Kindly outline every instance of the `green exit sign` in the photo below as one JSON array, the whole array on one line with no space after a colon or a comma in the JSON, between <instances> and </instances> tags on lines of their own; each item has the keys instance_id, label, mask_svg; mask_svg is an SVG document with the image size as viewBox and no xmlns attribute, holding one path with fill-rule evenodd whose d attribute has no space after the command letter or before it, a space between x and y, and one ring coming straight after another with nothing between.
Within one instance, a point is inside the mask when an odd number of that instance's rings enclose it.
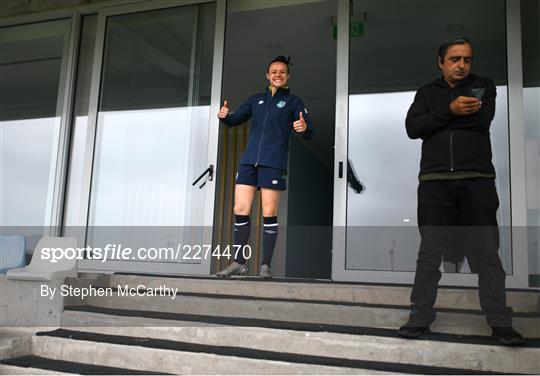
<instances>
[{"instance_id":1,"label":"green exit sign","mask_svg":"<svg viewBox=\"0 0 540 376\"><path fill-rule=\"evenodd\" d=\"M364 26L363 22L356 22L350 24L350 36L352 37L356 37L363 36Z\"/></svg>"},{"instance_id":2,"label":"green exit sign","mask_svg":"<svg viewBox=\"0 0 540 376\"><path fill-rule=\"evenodd\" d=\"M364 23L362 22L351 22L350 25L349 32L349 36L352 37L358 37L363 36L364 30ZM337 25L333 25L333 39L337 39Z\"/></svg>"}]
</instances>

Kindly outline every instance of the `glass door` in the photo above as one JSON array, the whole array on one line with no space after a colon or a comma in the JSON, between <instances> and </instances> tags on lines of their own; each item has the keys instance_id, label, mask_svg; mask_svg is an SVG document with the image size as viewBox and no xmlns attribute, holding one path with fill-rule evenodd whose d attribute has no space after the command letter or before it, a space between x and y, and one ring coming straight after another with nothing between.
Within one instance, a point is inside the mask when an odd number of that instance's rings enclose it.
<instances>
[{"instance_id":1,"label":"glass door","mask_svg":"<svg viewBox=\"0 0 540 376\"><path fill-rule=\"evenodd\" d=\"M507 274L513 275L512 225L508 91L506 5L504 0L497 1L485 0L465 4L461 2L416 0L412 2L355 0L341 7L340 30L349 27L349 36L338 35L341 63L337 73L349 84L338 93L338 107L344 111L337 115L336 150L336 161L339 165L336 178L334 247L333 256L333 279L351 281L413 283L420 240L417 224L417 194L421 141L408 139L405 129L405 118L417 89L441 76L435 59L440 42L454 35L466 34L473 42L474 56L473 73L491 78L497 86L496 113L491 126L491 138L500 206L497 215L500 237L500 256ZM443 256L441 284L476 285L476 277L458 246L454 252Z\"/></svg>"},{"instance_id":2,"label":"glass door","mask_svg":"<svg viewBox=\"0 0 540 376\"><path fill-rule=\"evenodd\" d=\"M93 70L89 123L93 135L87 139L86 170L89 180L86 236L87 258L80 269L90 270L178 274L209 274L212 218L214 194L213 171L217 150L218 125L216 116L219 98L213 103L214 82L221 82L220 77L213 77L215 59L214 40L216 33L216 3L200 3L152 10L149 3L99 14L97 32L96 53Z\"/></svg>"}]
</instances>

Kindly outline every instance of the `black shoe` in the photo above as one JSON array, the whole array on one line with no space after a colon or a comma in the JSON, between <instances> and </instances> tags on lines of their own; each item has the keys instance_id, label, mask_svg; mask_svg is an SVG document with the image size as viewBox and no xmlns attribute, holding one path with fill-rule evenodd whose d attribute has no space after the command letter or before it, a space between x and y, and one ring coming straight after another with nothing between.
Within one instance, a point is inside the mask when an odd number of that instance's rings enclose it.
<instances>
[{"instance_id":1,"label":"black shoe","mask_svg":"<svg viewBox=\"0 0 540 376\"><path fill-rule=\"evenodd\" d=\"M525 341L522 335L520 334L511 327L492 327L492 336L497 338L500 343L504 345L515 346L524 344Z\"/></svg>"},{"instance_id":2,"label":"black shoe","mask_svg":"<svg viewBox=\"0 0 540 376\"><path fill-rule=\"evenodd\" d=\"M398 333L401 337L414 339L419 337L425 334L429 334L430 332L429 327L425 326L409 326L409 322L398 329Z\"/></svg>"}]
</instances>

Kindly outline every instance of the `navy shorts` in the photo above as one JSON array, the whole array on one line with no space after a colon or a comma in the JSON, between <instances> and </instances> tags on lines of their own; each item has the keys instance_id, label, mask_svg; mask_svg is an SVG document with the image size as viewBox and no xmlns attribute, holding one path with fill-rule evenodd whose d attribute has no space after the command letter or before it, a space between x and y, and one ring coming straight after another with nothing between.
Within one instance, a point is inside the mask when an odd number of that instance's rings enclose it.
<instances>
[{"instance_id":1,"label":"navy shorts","mask_svg":"<svg viewBox=\"0 0 540 376\"><path fill-rule=\"evenodd\" d=\"M241 164L238 169L238 172L236 178L236 184L241 184L255 186L260 189L262 187L271 189L282 190L286 190L286 175L283 170L270 167L249 165Z\"/></svg>"}]
</instances>

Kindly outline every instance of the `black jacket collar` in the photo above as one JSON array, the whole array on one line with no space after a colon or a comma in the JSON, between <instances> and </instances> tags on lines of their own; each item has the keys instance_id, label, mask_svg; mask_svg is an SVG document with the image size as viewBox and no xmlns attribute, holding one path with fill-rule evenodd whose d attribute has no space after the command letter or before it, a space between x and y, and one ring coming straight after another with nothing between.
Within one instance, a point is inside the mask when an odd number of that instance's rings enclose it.
<instances>
[{"instance_id":1,"label":"black jacket collar","mask_svg":"<svg viewBox=\"0 0 540 376\"><path fill-rule=\"evenodd\" d=\"M476 79L477 76L471 73L469 75L462 80L458 82L454 88L458 88L468 84L472 82ZM443 77L441 77L433 81L434 85L446 88L448 88L452 89L452 87L445 81Z\"/></svg>"}]
</instances>

